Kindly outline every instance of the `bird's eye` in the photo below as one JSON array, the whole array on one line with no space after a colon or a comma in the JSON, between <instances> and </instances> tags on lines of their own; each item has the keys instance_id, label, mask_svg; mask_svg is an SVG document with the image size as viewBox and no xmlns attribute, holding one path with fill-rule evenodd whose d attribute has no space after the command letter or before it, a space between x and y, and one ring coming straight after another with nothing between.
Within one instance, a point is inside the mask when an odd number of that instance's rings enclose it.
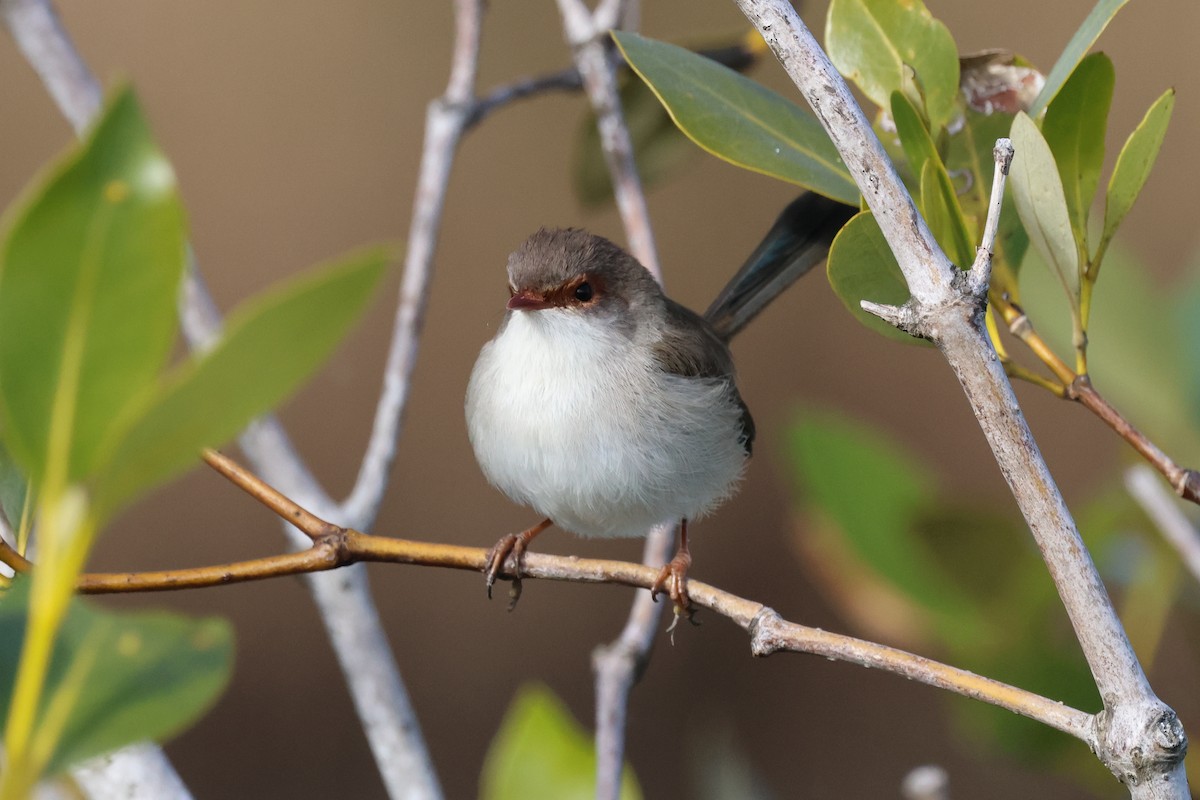
<instances>
[{"instance_id":1,"label":"bird's eye","mask_svg":"<svg viewBox=\"0 0 1200 800\"><path fill-rule=\"evenodd\" d=\"M584 282L578 285L574 290L574 297L581 302L588 302L594 297L594 291L590 283Z\"/></svg>"}]
</instances>

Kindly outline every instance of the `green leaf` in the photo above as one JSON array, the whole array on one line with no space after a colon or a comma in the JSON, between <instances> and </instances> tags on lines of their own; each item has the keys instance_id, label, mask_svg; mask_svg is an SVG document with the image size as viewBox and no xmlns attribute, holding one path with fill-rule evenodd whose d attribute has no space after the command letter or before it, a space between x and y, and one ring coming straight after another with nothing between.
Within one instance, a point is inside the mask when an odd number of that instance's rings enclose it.
<instances>
[{"instance_id":1,"label":"green leaf","mask_svg":"<svg viewBox=\"0 0 1200 800\"><path fill-rule=\"evenodd\" d=\"M920 536L917 529L927 510L935 506L936 484L932 474L908 452L888 439L883 433L855 423L838 414L809 411L801 412L789 430L789 456L806 503L821 510L839 529L857 557L876 574L946 622L965 619L975 605L966 594L947 579L936 554Z\"/></svg>"},{"instance_id":2,"label":"green leaf","mask_svg":"<svg viewBox=\"0 0 1200 800\"><path fill-rule=\"evenodd\" d=\"M893 119L904 153L908 168L912 175L919 180L927 160L940 160L937 150L928 129L918 110L901 91L892 92L890 106Z\"/></svg>"},{"instance_id":3,"label":"green leaf","mask_svg":"<svg viewBox=\"0 0 1200 800\"><path fill-rule=\"evenodd\" d=\"M230 316L225 333L212 350L178 368L120 444L97 484L96 503L101 519L152 485L159 484L196 462L202 447L222 445L254 418L276 406L329 355L364 308L391 255L386 248L370 248L345 257L281 285L243 305Z\"/></svg>"},{"instance_id":4,"label":"green leaf","mask_svg":"<svg viewBox=\"0 0 1200 800\"><path fill-rule=\"evenodd\" d=\"M35 736L48 735L55 743L45 770L50 775L78 762L145 739L162 740L187 727L210 707L229 681L232 665L232 633L228 623L218 618L192 619L160 612L108 612L77 598L72 603L54 653ZM25 629L31 580L18 580L0 600L0 719L6 718Z\"/></svg>"},{"instance_id":5,"label":"green leaf","mask_svg":"<svg viewBox=\"0 0 1200 800\"><path fill-rule=\"evenodd\" d=\"M595 754L591 739L562 702L549 688L538 684L530 684L520 689L488 751L481 780L480 800L526 800L532 798L554 798L558 800L590 800L595 794ZM620 797L626 800L639 800L642 795L632 771L627 766L623 775Z\"/></svg>"},{"instance_id":6,"label":"green leaf","mask_svg":"<svg viewBox=\"0 0 1200 800\"><path fill-rule=\"evenodd\" d=\"M1129 0L1099 0L1072 37L1049 74L1041 91L1028 112L1030 116L1036 118L1050 103L1056 96L1083 57L1095 42L1116 13L1126 4Z\"/></svg>"},{"instance_id":7,"label":"green leaf","mask_svg":"<svg viewBox=\"0 0 1200 800\"><path fill-rule=\"evenodd\" d=\"M1142 189L1156 159L1172 115L1175 97L1175 89L1169 89L1155 101L1139 124L1130 135L1121 150L1108 184L1104 225L1098 252L1102 254Z\"/></svg>"},{"instance_id":8,"label":"green leaf","mask_svg":"<svg viewBox=\"0 0 1200 800\"><path fill-rule=\"evenodd\" d=\"M855 206L859 201L858 190L819 121L792 102L733 71L689 50L627 32L613 31L614 38L631 67L652 89L677 125L695 143L712 154L735 165L802 186L830 198Z\"/></svg>"},{"instance_id":9,"label":"green leaf","mask_svg":"<svg viewBox=\"0 0 1200 800\"><path fill-rule=\"evenodd\" d=\"M974 249L953 188L939 159L925 161L921 175L920 192L922 213L939 244L960 269L969 269L974 261Z\"/></svg>"},{"instance_id":10,"label":"green leaf","mask_svg":"<svg viewBox=\"0 0 1200 800\"><path fill-rule=\"evenodd\" d=\"M64 459L65 479L76 480L92 473L107 444L122 429L128 409L151 386L174 344L176 296L184 262L184 222L172 169L156 146L131 90L117 91L93 131L27 192L26 198L9 211L0 253L0 403L5 437L12 453L36 485L41 484L51 457L52 425L58 425L55 457Z\"/></svg>"},{"instance_id":11,"label":"green leaf","mask_svg":"<svg viewBox=\"0 0 1200 800\"><path fill-rule=\"evenodd\" d=\"M922 343L863 309L860 304L862 300L901 306L910 296L904 277L895 258L871 212L865 210L852 218L836 236L831 246L827 261L827 276L833 290L853 316L868 328L889 338L908 343Z\"/></svg>"},{"instance_id":12,"label":"green leaf","mask_svg":"<svg viewBox=\"0 0 1200 800\"><path fill-rule=\"evenodd\" d=\"M881 108L889 108L891 93L905 88L907 66L914 70L924 95L926 110L932 126L936 129L944 125L955 115L959 83L958 53L953 37L945 25L931 15L921 0L833 0L828 13L825 37L826 48L833 63L842 74L854 81L865 94Z\"/></svg>"},{"instance_id":13,"label":"green leaf","mask_svg":"<svg viewBox=\"0 0 1200 800\"><path fill-rule=\"evenodd\" d=\"M26 511L26 504L34 501L27 479L21 469L13 460L2 440L0 440L0 508L15 533Z\"/></svg>"},{"instance_id":14,"label":"green leaf","mask_svg":"<svg viewBox=\"0 0 1200 800\"><path fill-rule=\"evenodd\" d=\"M1015 152L1009 178L1018 213L1033 245L1058 278L1069 298L1073 316L1078 317L1080 297L1079 254L1072 231L1062 184L1052 153L1035 123L1024 113L1018 113L1014 119L1011 134Z\"/></svg>"},{"instance_id":15,"label":"green leaf","mask_svg":"<svg viewBox=\"0 0 1200 800\"><path fill-rule=\"evenodd\" d=\"M1089 213L1096 191L1104 159L1105 134L1115 78L1112 62L1104 53L1095 53L1082 60L1053 102L1048 106L1041 130L1055 159L1064 190L1069 215L1079 251L1086 252Z\"/></svg>"}]
</instances>

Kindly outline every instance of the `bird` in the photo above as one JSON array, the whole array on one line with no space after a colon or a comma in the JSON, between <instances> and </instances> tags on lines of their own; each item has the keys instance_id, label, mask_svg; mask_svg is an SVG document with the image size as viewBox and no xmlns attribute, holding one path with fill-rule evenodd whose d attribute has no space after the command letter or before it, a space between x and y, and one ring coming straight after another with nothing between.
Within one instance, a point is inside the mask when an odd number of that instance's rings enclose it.
<instances>
[{"instance_id":1,"label":"bird","mask_svg":"<svg viewBox=\"0 0 1200 800\"><path fill-rule=\"evenodd\" d=\"M520 596L521 561L530 541L552 525L584 537L641 537L661 523L679 524L679 546L652 586L652 598L666 590L678 615L692 613L685 581L691 562L687 525L715 510L735 493L751 456L756 432L752 416L739 391L729 340L786 287L824 258L836 233L856 210L813 193L805 193L787 206L759 245L702 316L669 298L646 267L616 243L578 228L539 228L508 257L508 298L504 317L492 339L483 345L469 379L465 407L468 436L485 478L515 503L532 508L543 520L519 533L504 535L489 552L484 569L488 593L512 556L510 610Z\"/></svg>"}]
</instances>

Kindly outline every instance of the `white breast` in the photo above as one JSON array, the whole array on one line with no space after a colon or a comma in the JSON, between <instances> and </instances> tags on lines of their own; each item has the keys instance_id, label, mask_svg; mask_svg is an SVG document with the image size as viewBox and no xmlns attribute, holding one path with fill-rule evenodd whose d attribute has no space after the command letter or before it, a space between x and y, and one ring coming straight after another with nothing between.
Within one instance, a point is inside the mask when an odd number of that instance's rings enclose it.
<instances>
[{"instance_id":1,"label":"white breast","mask_svg":"<svg viewBox=\"0 0 1200 800\"><path fill-rule=\"evenodd\" d=\"M488 480L516 502L529 506L567 530L586 536L642 536L656 523L704 515L734 492L747 458L739 438L741 413L723 380L679 377L662 372L647 349L636 348L626 337L571 308L512 313L503 331L482 350L471 377L467 397L467 425L477 459Z\"/></svg>"}]
</instances>

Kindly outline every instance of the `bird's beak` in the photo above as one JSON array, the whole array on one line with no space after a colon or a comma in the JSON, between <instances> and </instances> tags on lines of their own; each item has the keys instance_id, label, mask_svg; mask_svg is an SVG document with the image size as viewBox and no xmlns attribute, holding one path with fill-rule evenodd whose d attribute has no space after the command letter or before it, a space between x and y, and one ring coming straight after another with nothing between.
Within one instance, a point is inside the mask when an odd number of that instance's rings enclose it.
<instances>
[{"instance_id":1,"label":"bird's beak","mask_svg":"<svg viewBox=\"0 0 1200 800\"><path fill-rule=\"evenodd\" d=\"M534 291L529 289L524 289L512 295L507 304L508 310L516 310L529 311L540 310L548 308L552 305L543 294Z\"/></svg>"}]
</instances>

